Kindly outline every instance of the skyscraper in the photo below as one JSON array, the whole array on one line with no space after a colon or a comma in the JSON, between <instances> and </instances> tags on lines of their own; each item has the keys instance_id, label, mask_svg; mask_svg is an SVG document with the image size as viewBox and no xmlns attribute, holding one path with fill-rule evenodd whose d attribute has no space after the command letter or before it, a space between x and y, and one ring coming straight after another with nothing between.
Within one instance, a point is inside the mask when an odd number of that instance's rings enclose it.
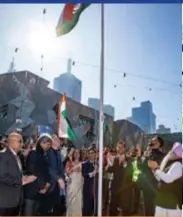
<instances>
[{"instance_id":1,"label":"skyscraper","mask_svg":"<svg viewBox=\"0 0 183 217\"><path fill-rule=\"evenodd\" d=\"M132 122L137 125L145 132L150 134L151 133L155 133L156 131L156 116L153 112L152 103L149 101L144 101L146 102L141 102L140 107L138 107L132 108L132 116L128 119Z\"/></svg>"},{"instance_id":2,"label":"skyscraper","mask_svg":"<svg viewBox=\"0 0 183 217\"><path fill-rule=\"evenodd\" d=\"M162 124L161 123L158 127L158 129L156 131L157 134L167 134L171 133L171 129L166 127Z\"/></svg>"},{"instance_id":3,"label":"skyscraper","mask_svg":"<svg viewBox=\"0 0 183 217\"><path fill-rule=\"evenodd\" d=\"M88 106L96 110L99 110L100 108L100 102L98 98L88 98Z\"/></svg>"},{"instance_id":4,"label":"skyscraper","mask_svg":"<svg viewBox=\"0 0 183 217\"><path fill-rule=\"evenodd\" d=\"M73 62L70 58L68 61L67 70L67 72L59 75L59 76L54 79L54 83L53 86L54 90L58 91L58 92L63 94L64 93L70 98L75 101L80 102L81 102L82 83L82 81L80 80L75 76L71 73L72 69Z\"/></svg>"},{"instance_id":5,"label":"skyscraper","mask_svg":"<svg viewBox=\"0 0 183 217\"><path fill-rule=\"evenodd\" d=\"M94 109L99 111L100 109L100 100L97 98L88 98L88 106ZM115 112L115 108L111 105L104 105L104 114L105 112L108 116L109 115L114 118Z\"/></svg>"},{"instance_id":6,"label":"skyscraper","mask_svg":"<svg viewBox=\"0 0 183 217\"><path fill-rule=\"evenodd\" d=\"M113 117L114 119L115 112L115 108L111 105L104 105L104 112L109 115Z\"/></svg>"}]
</instances>

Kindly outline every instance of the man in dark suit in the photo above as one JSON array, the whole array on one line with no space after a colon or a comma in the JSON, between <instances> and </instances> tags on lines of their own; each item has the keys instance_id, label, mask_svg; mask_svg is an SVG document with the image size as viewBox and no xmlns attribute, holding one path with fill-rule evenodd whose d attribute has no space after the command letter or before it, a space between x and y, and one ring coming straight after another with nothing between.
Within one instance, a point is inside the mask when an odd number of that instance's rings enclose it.
<instances>
[{"instance_id":1,"label":"man in dark suit","mask_svg":"<svg viewBox=\"0 0 183 217\"><path fill-rule=\"evenodd\" d=\"M82 174L84 178L83 191L83 216L91 216L96 215L97 209L97 185L98 183L97 178L98 166L95 160L96 154L96 150L92 147L88 149L87 157L88 155L88 160L82 164Z\"/></svg>"},{"instance_id":2,"label":"man in dark suit","mask_svg":"<svg viewBox=\"0 0 183 217\"><path fill-rule=\"evenodd\" d=\"M129 208L126 201L130 199L126 197L129 195L124 195L122 189L125 187L123 186L124 180L124 176L126 172L127 168L127 160L125 154L125 144L123 141L119 141L121 142L118 142L116 147L117 155L114 159L113 162L108 162L108 167L107 165L106 169L109 173L113 173L113 179L111 185L111 197L109 213L110 216L116 216L119 214L118 211L119 208L122 208L123 212L123 215L128 215L129 213Z\"/></svg>"},{"instance_id":3,"label":"man in dark suit","mask_svg":"<svg viewBox=\"0 0 183 217\"><path fill-rule=\"evenodd\" d=\"M33 176L27 177L23 177L21 163L18 154L22 146L22 136L16 133L13 133L9 135L8 140L8 146L5 151L5 152L1 154L0 163L0 216L15 216L19 215L21 204L22 206L23 199L22 195L23 191L23 185L32 182L37 178Z\"/></svg>"},{"instance_id":4,"label":"man in dark suit","mask_svg":"<svg viewBox=\"0 0 183 217\"><path fill-rule=\"evenodd\" d=\"M63 164L61 159L60 150L59 152L60 146L60 141L57 135L53 135L52 138L52 145L48 152L47 153L49 167L49 171L51 178L51 188L49 189L48 200L48 206L49 206L53 216L60 216L63 214L64 210L64 205L66 204L62 204L60 203L64 203L64 201L61 201L61 196L60 191L63 190L64 190L65 186L64 180L65 178L65 174Z\"/></svg>"}]
</instances>

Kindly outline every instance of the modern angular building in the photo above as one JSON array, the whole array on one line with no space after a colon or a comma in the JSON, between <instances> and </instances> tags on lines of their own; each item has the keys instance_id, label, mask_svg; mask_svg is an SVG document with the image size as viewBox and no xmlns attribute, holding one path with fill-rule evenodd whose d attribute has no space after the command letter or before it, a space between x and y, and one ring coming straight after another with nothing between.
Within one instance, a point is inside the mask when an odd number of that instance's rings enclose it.
<instances>
[{"instance_id":1,"label":"modern angular building","mask_svg":"<svg viewBox=\"0 0 183 217\"><path fill-rule=\"evenodd\" d=\"M99 111L100 107L100 102L98 98L88 98L88 106Z\"/></svg>"},{"instance_id":2,"label":"modern angular building","mask_svg":"<svg viewBox=\"0 0 183 217\"><path fill-rule=\"evenodd\" d=\"M125 141L128 147L128 148L133 147L137 144L139 144L143 145L145 142L145 136L144 138L145 133L143 132L141 128L134 124L126 120L115 120L113 126L113 141L114 145L116 145L118 141L122 140Z\"/></svg>"},{"instance_id":3,"label":"modern angular building","mask_svg":"<svg viewBox=\"0 0 183 217\"><path fill-rule=\"evenodd\" d=\"M132 116L129 118L127 119L130 121L141 128L142 130L148 134L151 134L156 132L156 116L153 112L152 103L149 101L144 101L146 102L141 102L140 106L132 108Z\"/></svg>"},{"instance_id":4,"label":"modern angular building","mask_svg":"<svg viewBox=\"0 0 183 217\"><path fill-rule=\"evenodd\" d=\"M54 78L54 82L53 87L57 92L62 93L60 94L66 93L67 96L73 100L79 102L81 102L82 85L82 81L80 80L75 76L71 73L72 64L72 60L70 59L69 58L68 63L67 72L59 75L58 77Z\"/></svg>"},{"instance_id":5,"label":"modern angular building","mask_svg":"<svg viewBox=\"0 0 183 217\"><path fill-rule=\"evenodd\" d=\"M24 134L28 136L35 134L38 126L43 126L51 128L55 133L57 130L57 111L58 103L62 95L49 87L49 81L46 80L28 71L21 71L17 72L0 74L0 135L11 133L17 127L22 129ZM74 145L77 147L89 146L93 141L97 141L98 135L98 125L99 115L98 111L83 105L69 98L68 97L67 104L67 108L70 122L77 136L77 140ZM107 127L105 128L104 137L105 144L111 144L112 140L112 131L113 121L112 117L106 115L105 124Z\"/></svg>"}]
</instances>

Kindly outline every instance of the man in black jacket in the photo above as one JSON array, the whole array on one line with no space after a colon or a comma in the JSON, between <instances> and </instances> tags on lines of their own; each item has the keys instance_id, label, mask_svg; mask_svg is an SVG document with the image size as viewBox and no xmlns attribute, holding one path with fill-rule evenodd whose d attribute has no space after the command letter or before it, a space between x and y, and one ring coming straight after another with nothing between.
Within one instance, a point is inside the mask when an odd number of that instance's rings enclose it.
<instances>
[{"instance_id":1,"label":"man in black jacket","mask_svg":"<svg viewBox=\"0 0 183 217\"><path fill-rule=\"evenodd\" d=\"M48 196L48 206L49 206L53 216L61 216L65 210L64 209L64 201L61 201L61 195L60 191L65 190L65 185L64 181L65 177L64 167L61 159L60 150L59 152L60 146L60 141L57 135L53 135L52 138L53 142L51 147L47 153L49 167L49 171L51 178L51 188L49 189Z\"/></svg>"},{"instance_id":2,"label":"man in black jacket","mask_svg":"<svg viewBox=\"0 0 183 217\"><path fill-rule=\"evenodd\" d=\"M131 197L129 192L126 194L125 194L123 189L125 188L126 182L124 179L126 173L128 173L127 171L129 171L127 159L125 155L126 144L122 141L119 141L116 148L117 156L115 157L113 162L110 162L106 169L109 173L113 173L113 179L111 185L111 198L109 212L109 216L117 216L119 213L119 209L122 209L123 215L127 216L130 215L130 204L129 202ZM129 173L128 175L129 178Z\"/></svg>"},{"instance_id":3,"label":"man in black jacket","mask_svg":"<svg viewBox=\"0 0 183 217\"><path fill-rule=\"evenodd\" d=\"M46 153L51 146L52 140L51 136L47 134L41 134L37 141L36 148L36 149L31 151L28 156L27 158L26 165L26 174L29 175L34 175L38 178L37 179L34 183L29 184L24 187L24 199L25 197L24 204L23 215L26 216L35 216L39 214L44 216L47 210L45 203L47 196L48 189L50 188L50 178L48 164L47 160Z\"/></svg>"},{"instance_id":4,"label":"man in black jacket","mask_svg":"<svg viewBox=\"0 0 183 217\"><path fill-rule=\"evenodd\" d=\"M27 177L23 177L22 172L22 168L20 160L18 156L18 152L19 152L22 146L22 136L16 133L13 133L9 135L8 140L8 146L4 152L5 153L1 153L0 164L0 216L15 216L19 215L21 204L22 206L23 199L22 195L23 191L23 187L22 189L23 184L26 184L35 181L36 177L34 176Z\"/></svg>"}]
</instances>

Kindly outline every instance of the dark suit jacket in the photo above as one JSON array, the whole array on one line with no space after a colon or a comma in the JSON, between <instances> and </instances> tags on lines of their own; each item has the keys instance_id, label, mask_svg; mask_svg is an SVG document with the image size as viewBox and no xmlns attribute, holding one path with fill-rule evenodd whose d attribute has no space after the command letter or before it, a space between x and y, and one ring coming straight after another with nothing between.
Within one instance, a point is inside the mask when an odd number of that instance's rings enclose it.
<instances>
[{"instance_id":1,"label":"dark suit jacket","mask_svg":"<svg viewBox=\"0 0 183 217\"><path fill-rule=\"evenodd\" d=\"M90 178L89 173L92 173L94 170L94 164L88 160L82 164L82 174L84 178L83 191L83 215L88 216L93 216L91 215L97 216L97 210L98 188L98 174L95 175L95 177L91 177Z\"/></svg>"},{"instance_id":2,"label":"dark suit jacket","mask_svg":"<svg viewBox=\"0 0 183 217\"><path fill-rule=\"evenodd\" d=\"M16 157L14 155L8 148L4 153L1 153L0 162L0 208L13 208L18 206L22 204L23 199L22 195L23 191L22 182L22 173L19 168Z\"/></svg>"},{"instance_id":3,"label":"dark suit jacket","mask_svg":"<svg viewBox=\"0 0 183 217\"><path fill-rule=\"evenodd\" d=\"M82 196L91 197L89 196L94 197L91 195L95 192L93 192L94 188L94 177L90 177L89 174L90 172L91 174L94 170L94 165L88 160L82 164L82 174L84 178L83 190L83 194L85 194Z\"/></svg>"},{"instance_id":4,"label":"dark suit jacket","mask_svg":"<svg viewBox=\"0 0 183 217\"><path fill-rule=\"evenodd\" d=\"M64 179L65 177L64 169L63 164L61 160L60 152L51 148L47 153L48 162L49 168L49 172L51 179L51 188L49 190L50 192L54 190L54 189L58 183L58 181L60 178Z\"/></svg>"},{"instance_id":5,"label":"dark suit jacket","mask_svg":"<svg viewBox=\"0 0 183 217\"><path fill-rule=\"evenodd\" d=\"M155 194L157 192L158 182L155 177L148 165L148 160L150 159L155 161L160 165L161 162L165 155L165 154L160 151L161 150L156 149L152 149L150 156L146 157L143 162L142 159L140 159L138 160L139 168L141 171L142 172L140 176L139 177L139 182L141 186L142 189L150 192L150 191Z\"/></svg>"},{"instance_id":6,"label":"dark suit jacket","mask_svg":"<svg viewBox=\"0 0 183 217\"><path fill-rule=\"evenodd\" d=\"M24 192L25 198L36 200L39 196L39 191L44 188L44 187L46 183L50 183L50 178L48 164L47 158L41 147L37 147L36 150L31 151L28 156L27 158L26 165L26 174L29 175L35 175L37 178L35 182L28 184L24 186Z\"/></svg>"},{"instance_id":7,"label":"dark suit jacket","mask_svg":"<svg viewBox=\"0 0 183 217\"><path fill-rule=\"evenodd\" d=\"M124 188L123 187L124 175L126 168L124 168L123 164L119 164L119 158L117 157L115 157L113 165L110 167L109 167L107 171L110 173L113 173L113 178L111 186L111 193L114 194L118 194L120 193L120 189Z\"/></svg>"}]
</instances>

